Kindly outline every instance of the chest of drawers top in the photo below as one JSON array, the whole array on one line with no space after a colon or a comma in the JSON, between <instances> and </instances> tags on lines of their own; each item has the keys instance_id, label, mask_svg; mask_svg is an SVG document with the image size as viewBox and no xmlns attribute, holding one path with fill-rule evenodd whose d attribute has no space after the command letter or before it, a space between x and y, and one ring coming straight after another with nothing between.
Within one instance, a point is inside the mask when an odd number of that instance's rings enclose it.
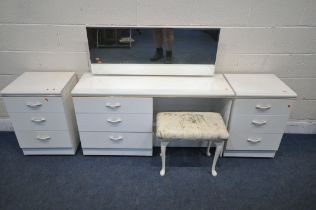
<instances>
[{"instance_id":1,"label":"chest of drawers top","mask_svg":"<svg viewBox=\"0 0 316 210\"><path fill-rule=\"evenodd\" d=\"M22 96L33 95L62 95L65 88L71 79L71 78L75 76L75 72L25 72L1 91L1 96L19 96L24 95Z\"/></svg>"},{"instance_id":2,"label":"chest of drawers top","mask_svg":"<svg viewBox=\"0 0 316 210\"><path fill-rule=\"evenodd\" d=\"M230 84L234 91L235 91L236 97L245 97L266 98L296 98L297 94L289 87L276 76L272 74L225 74L225 77Z\"/></svg>"}]
</instances>

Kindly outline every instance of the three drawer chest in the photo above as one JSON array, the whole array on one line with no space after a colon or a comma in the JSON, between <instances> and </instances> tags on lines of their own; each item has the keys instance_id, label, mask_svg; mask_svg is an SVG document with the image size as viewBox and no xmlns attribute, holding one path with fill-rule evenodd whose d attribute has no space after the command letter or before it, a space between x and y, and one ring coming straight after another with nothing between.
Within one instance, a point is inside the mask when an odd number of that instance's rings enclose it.
<instances>
[{"instance_id":1,"label":"three drawer chest","mask_svg":"<svg viewBox=\"0 0 316 210\"><path fill-rule=\"evenodd\" d=\"M3 98L18 140L19 145L22 149L25 155L71 155L75 154L79 141L77 127L71 94L70 94L77 81L75 74L72 72L25 72L0 92Z\"/></svg>"},{"instance_id":2,"label":"three drawer chest","mask_svg":"<svg viewBox=\"0 0 316 210\"><path fill-rule=\"evenodd\" d=\"M153 97L133 97L126 95L112 95L105 93L99 93L100 87L114 84L103 83L103 79L108 77L98 76L94 76L90 74L84 74L72 92L79 132L82 149L84 155L118 155L141 156L152 156L153 140Z\"/></svg>"},{"instance_id":3,"label":"three drawer chest","mask_svg":"<svg viewBox=\"0 0 316 210\"><path fill-rule=\"evenodd\" d=\"M225 148L224 156L233 157L274 157L277 150L278 150L289 116L293 101L292 99L296 98L296 93L292 90L278 78L274 75L270 74L224 74L227 80L235 91L235 98L233 102L232 109L230 116L229 129L230 137Z\"/></svg>"}]
</instances>

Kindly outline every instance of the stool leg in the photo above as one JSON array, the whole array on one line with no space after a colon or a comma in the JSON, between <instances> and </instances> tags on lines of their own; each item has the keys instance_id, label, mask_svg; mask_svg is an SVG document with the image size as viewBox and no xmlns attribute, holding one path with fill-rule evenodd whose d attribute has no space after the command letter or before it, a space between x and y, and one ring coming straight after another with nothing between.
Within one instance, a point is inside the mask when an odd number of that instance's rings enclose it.
<instances>
[{"instance_id":1,"label":"stool leg","mask_svg":"<svg viewBox=\"0 0 316 210\"><path fill-rule=\"evenodd\" d=\"M215 169L218 158L223 148L223 146L224 142L216 142L215 145L216 145L216 149L212 165L212 174L213 176L217 176L217 173Z\"/></svg>"},{"instance_id":2,"label":"stool leg","mask_svg":"<svg viewBox=\"0 0 316 210\"><path fill-rule=\"evenodd\" d=\"M220 157L223 157L224 146L224 142L223 145L222 149L220 153Z\"/></svg>"},{"instance_id":3,"label":"stool leg","mask_svg":"<svg viewBox=\"0 0 316 210\"><path fill-rule=\"evenodd\" d=\"M209 141L208 144L207 150L206 151L206 155L210 157L211 156L210 149L211 146L213 141Z\"/></svg>"},{"instance_id":4,"label":"stool leg","mask_svg":"<svg viewBox=\"0 0 316 210\"><path fill-rule=\"evenodd\" d=\"M161 141L161 152L160 156L161 154L162 164L162 168L160 172L160 175L163 176L165 175L165 164L166 152L166 148L169 142L165 142Z\"/></svg>"}]
</instances>

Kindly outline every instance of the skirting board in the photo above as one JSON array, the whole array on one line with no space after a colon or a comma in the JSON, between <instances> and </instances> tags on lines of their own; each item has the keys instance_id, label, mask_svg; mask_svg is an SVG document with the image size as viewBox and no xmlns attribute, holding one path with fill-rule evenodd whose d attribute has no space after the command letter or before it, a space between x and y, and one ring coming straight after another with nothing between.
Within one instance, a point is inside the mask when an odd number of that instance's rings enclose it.
<instances>
[{"instance_id":1,"label":"skirting board","mask_svg":"<svg viewBox=\"0 0 316 210\"><path fill-rule=\"evenodd\" d=\"M302 134L316 134L316 120L308 120L294 121L291 120L287 122L287 127L286 125L285 133Z\"/></svg>"},{"instance_id":2,"label":"skirting board","mask_svg":"<svg viewBox=\"0 0 316 210\"><path fill-rule=\"evenodd\" d=\"M308 134L316 134L316 120L302 120L298 121L290 120L287 124L287 126L285 130L285 133ZM12 124L9 118L0 118L0 131L14 131Z\"/></svg>"},{"instance_id":3,"label":"skirting board","mask_svg":"<svg viewBox=\"0 0 316 210\"><path fill-rule=\"evenodd\" d=\"M14 129L11 122L9 118L0 118L0 131L14 131Z\"/></svg>"}]
</instances>

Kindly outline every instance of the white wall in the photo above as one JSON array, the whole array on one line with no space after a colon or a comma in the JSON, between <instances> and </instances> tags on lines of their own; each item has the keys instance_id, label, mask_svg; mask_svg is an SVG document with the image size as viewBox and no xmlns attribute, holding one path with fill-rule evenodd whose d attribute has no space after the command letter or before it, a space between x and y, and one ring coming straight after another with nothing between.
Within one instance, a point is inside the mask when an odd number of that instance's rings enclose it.
<instances>
[{"instance_id":1,"label":"white wall","mask_svg":"<svg viewBox=\"0 0 316 210\"><path fill-rule=\"evenodd\" d=\"M217 56L216 71L223 73L275 73L299 94L298 98L291 116L292 119L316 119L316 0L174 0L67 0L56 0L52 1L44 0L0 0L0 89L5 86L24 71L75 71L80 74L88 70L88 49L85 25L120 26L193 26L221 27L221 31ZM2 101L0 99L0 116L6 117L7 115Z\"/></svg>"}]
</instances>

